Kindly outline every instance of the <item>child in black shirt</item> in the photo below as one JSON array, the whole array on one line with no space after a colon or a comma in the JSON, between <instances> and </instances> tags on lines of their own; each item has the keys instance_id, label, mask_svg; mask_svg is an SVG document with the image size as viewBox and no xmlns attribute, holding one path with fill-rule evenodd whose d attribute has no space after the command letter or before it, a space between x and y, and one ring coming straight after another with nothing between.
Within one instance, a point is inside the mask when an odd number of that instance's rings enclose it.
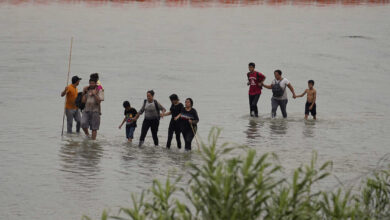
<instances>
[{"instance_id":1,"label":"child in black shirt","mask_svg":"<svg viewBox=\"0 0 390 220\"><path fill-rule=\"evenodd\" d=\"M123 104L123 106L125 109L124 113L125 117L119 127L120 130L121 128L126 121L126 137L128 140L128 142L132 142L132 140L134 137L134 133L135 129L137 126L136 119L133 118L137 115L137 110L131 107L129 102L128 101L124 101Z\"/></svg>"}]
</instances>

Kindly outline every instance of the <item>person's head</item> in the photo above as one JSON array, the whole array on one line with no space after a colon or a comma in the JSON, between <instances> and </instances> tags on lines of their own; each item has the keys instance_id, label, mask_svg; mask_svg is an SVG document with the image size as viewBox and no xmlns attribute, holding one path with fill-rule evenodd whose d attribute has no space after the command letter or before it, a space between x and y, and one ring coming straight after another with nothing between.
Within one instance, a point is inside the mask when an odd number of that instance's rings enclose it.
<instances>
[{"instance_id":1,"label":"person's head","mask_svg":"<svg viewBox=\"0 0 390 220\"><path fill-rule=\"evenodd\" d=\"M172 104L177 104L179 101L179 99L177 95L175 94L173 94L169 96L170 100L171 100Z\"/></svg>"},{"instance_id":2,"label":"person's head","mask_svg":"<svg viewBox=\"0 0 390 220\"><path fill-rule=\"evenodd\" d=\"M148 92L147 90L147 99L150 103L151 102L154 100L154 96L155 94L153 90L149 90Z\"/></svg>"},{"instance_id":3,"label":"person's head","mask_svg":"<svg viewBox=\"0 0 390 220\"><path fill-rule=\"evenodd\" d=\"M255 63L252 62L248 64L248 68L250 72L253 72L255 68Z\"/></svg>"},{"instance_id":4,"label":"person's head","mask_svg":"<svg viewBox=\"0 0 390 220\"><path fill-rule=\"evenodd\" d=\"M282 77L282 71L280 70L276 70L274 71L275 79L280 80Z\"/></svg>"},{"instance_id":5,"label":"person's head","mask_svg":"<svg viewBox=\"0 0 390 220\"><path fill-rule=\"evenodd\" d=\"M127 110L128 110L132 107L131 106L129 101L124 101L123 103L123 107Z\"/></svg>"},{"instance_id":6,"label":"person's head","mask_svg":"<svg viewBox=\"0 0 390 220\"><path fill-rule=\"evenodd\" d=\"M92 77L89 81L89 88L91 89L95 89L97 85L97 80L96 79L92 79Z\"/></svg>"},{"instance_id":7,"label":"person's head","mask_svg":"<svg viewBox=\"0 0 390 220\"><path fill-rule=\"evenodd\" d=\"M312 89L314 86L314 80L310 80L309 79L308 84L309 89Z\"/></svg>"},{"instance_id":8,"label":"person's head","mask_svg":"<svg viewBox=\"0 0 390 220\"><path fill-rule=\"evenodd\" d=\"M185 101L185 107L188 108L192 108L193 106L193 100L191 98L187 98Z\"/></svg>"},{"instance_id":9,"label":"person's head","mask_svg":"<svg viewBox=\"0 0 390 220\"><path fill-rule=\"evenodd\" d=\"M99 80L99 76L98 73L92 73L90 76L91 79L96 79L97 82Z\"/></svg>"},{"instance_id":10,"label":"person's head","mask_svg":"<svg viewBox=\"0 0 390 220\"><path fill-rule=\"evenodd\" d=\"M77 76L73 76L72 79L72 83L74 86L78 86L81 79L82 78L80 78Z\"/></svg>"}]
</instances>

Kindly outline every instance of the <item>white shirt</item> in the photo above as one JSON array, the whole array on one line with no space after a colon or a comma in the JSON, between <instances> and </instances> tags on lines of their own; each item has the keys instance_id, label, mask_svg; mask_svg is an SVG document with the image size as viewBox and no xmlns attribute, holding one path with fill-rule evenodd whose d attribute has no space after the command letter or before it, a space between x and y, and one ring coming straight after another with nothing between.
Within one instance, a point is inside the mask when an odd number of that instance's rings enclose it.
<instances>
[{"instance_id":1,"label":"white shirt","mask_svg":"<svg viewBox=\"0 0 390 220\"><path fill-rule=\"evenodd\" d=\"M279 80L274 79L272 82L272 86L278 83L279 83L280 86L283 90L284 88L284 93L282 97L272 97L275 99L282 100L286 100L288 99L287 94L287 85L290 83L288 79L284 78L283 79L279 81Z\"/></svg>"}]
</instances>

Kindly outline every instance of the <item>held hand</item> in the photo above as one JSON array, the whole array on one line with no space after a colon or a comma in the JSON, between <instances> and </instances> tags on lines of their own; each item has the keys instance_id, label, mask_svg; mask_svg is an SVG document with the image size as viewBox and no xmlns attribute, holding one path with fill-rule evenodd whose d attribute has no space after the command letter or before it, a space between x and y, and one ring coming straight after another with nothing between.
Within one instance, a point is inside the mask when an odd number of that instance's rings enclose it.
<instances>
[{"instance_id":1,"label":"held hand","mask_svg":"<svg viewBox=\"0 0 390 220\"><path fill-rule=\"evenodd\" d=\"M298 97L294 94L293 93L293 98L296 99Z\"/></svg>"},{"instance_id":2,"label":"held hand","mask_svg":"<svg viewBox=\"0 0 390 220\"><path fill-rule=\"evenodd\" d=\"M310 105L309 110L312 110L313 108L313 106L311 106Z\"/></svg>"}]
</instances>

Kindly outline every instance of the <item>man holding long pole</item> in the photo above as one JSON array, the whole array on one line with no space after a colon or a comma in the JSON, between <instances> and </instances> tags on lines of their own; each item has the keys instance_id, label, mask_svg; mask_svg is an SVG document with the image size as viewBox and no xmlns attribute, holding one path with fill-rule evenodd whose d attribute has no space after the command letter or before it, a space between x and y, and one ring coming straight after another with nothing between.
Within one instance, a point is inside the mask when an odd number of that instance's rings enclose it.
<instances>
[{"instance_id":1,"label":"man holding long pole","mask_svg":"<svg viewBox=\"0 0 390 220\"><path fill-rule=\"evenodd\" d=\"M66 95L65 112L65 113L67 120L67 133L72 133L72 130L73 120L75 120L77 124L76 125L76 132L79 133L80 131L80 127L81 119L80 112L77 106L76 105L76 99L78 95L78 91L77 86L78 86L81 79L77 76L73 76L72 79L72 84L68 85L61 94L61 98L62 97Z\"/></svg>"}]
</instances>

